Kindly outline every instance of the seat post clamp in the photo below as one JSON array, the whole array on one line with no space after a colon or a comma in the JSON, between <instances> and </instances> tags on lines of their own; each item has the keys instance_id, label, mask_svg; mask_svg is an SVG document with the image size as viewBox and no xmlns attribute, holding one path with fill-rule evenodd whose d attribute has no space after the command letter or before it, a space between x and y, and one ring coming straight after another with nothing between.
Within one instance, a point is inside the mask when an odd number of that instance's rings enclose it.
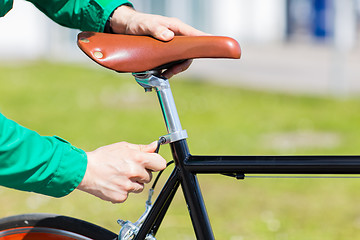
<instances>
[{"instance_id":1,"label":"seat post clamp","mask_svg":"<svg viewBox=\"0 0 360 240\"><path fill-rule=\"evenodd\" d=\"M188 136L186 130L181 130L176 132L170 133L160 137L159 139L163 139L165 140L161 142L162 145L165 144L174 142L188 138Z\"/></svg>"}]
</instances>

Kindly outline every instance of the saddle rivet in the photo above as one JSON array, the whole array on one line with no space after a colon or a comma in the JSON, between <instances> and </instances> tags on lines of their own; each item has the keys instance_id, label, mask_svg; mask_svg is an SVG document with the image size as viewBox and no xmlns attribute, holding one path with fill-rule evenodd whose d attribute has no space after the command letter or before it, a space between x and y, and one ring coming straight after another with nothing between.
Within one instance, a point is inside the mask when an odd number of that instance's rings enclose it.
<instances>
[{"instance_id":1,"label":"saddle rivet","mask_svg":"<svg viewBox=\"0 0 360 240\"><path fill-rule=\"evenodd\" d=\"M103 57L103 53L102 53L98 51L96 51L95 53L94 51L94 55L96 58L100 58L99 59Z\"/></svg>"},{"instance_id":2,"label":"saddle rivet","mask_svg":"<svg viewBox=\"0 0 360 240\"><path fill-rule=\"evenodd\" d=\"M89 39L85 38L81 38L80 41L84 43L88 43L91 41Z\"/></svg>"}]
</instances>

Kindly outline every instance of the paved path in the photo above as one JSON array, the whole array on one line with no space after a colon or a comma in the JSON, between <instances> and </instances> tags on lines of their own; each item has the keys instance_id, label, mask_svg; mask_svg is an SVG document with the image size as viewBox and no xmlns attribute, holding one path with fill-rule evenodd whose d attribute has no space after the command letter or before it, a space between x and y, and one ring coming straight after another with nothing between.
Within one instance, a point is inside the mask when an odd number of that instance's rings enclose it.
<instances>
[{"instance_id":1,"label":"paved path","mask_svg":"<svg viewBox=\"0 0 360 240\"><path fill-rule=\"evenodd\" d=\"M283 44L285 45L261 46L242 46L243 53L241 60L196 60L191 67L185 74L188 76L196 76L225 84L233 84L249 88L304 94L343 95L353 95L360 94L360 47L346 54L341 55L331 48L320 45L307 45Z\"/></svg>"}]
</instances>

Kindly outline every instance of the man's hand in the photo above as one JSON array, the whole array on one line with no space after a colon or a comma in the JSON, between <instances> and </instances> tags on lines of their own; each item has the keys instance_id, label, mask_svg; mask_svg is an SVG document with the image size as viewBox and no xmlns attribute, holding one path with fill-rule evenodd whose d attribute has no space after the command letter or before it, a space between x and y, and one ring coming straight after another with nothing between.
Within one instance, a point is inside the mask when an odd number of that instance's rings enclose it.
<instances>
[{"instance_id":1,"label":"man's hand","mask_svg":"<svg viewBox=\"0 0 360 240\"><path fill-rule=\"evenodd\" d=\"M110 22L110 26L113 32L115 33L133 35L148 35L152 36L157 39L164 41L168 41L172 40L175 35L190 36L196 36L209 35L192 27L175 18L171 18L158 15L147 14L135 11L133 8L124 5L117 8L114 12ZM161 74L166 78L170 78L174 75L186 70L191 64L191 60L188 60L165 71Z\"/></svg>"},{"instance_id":2,"label":"man's hand","mask_svg":"<svg viewBox=\"0 0 360 240\"><path fill-rule=\"evenodd\" d=\"M194 28L175 18L164 17L164 16L148 14L135 11L133 8L124 5L117 8L114 12L110 22L110 25L114 33L133 35L150 35L160 40L165 41L169 41L176 35L191 36L195 36L206 35L205 33Z\"/></svg>"},{"instance_id":3,"label":"man's hand","mask_svg":"<svg viewBox=\"0 0 360 240\"><path fill-rule=\"evenodd\" d=\"M159 155L154 152L157 146L157 142L147 145L136 145L125 142L121 142L99 148L94 151L86 153L88 157L88 163L86 172L84 178L77 188L81 190L94 195L102 199L116 203L124 202L127 198L130 192L138 193L142 191L145 183L149 183L151 180L153 171L158 171L163 170L166 166L166 161Z\"/></svg>"}]
</instances>

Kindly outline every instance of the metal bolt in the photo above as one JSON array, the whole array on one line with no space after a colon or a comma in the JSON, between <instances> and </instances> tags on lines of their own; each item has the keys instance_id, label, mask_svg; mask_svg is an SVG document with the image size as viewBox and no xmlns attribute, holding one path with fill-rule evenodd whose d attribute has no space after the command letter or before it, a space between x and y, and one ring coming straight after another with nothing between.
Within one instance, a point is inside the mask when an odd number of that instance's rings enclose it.
<instances>
[{"instance_id":1,"label":"metal bolt","mask_svg":"<svg viewBox=\"0 0 360 240\"><path fill-rule=\"evenodd\" d=\"M91 41L89 39L85 38L81 38L80 41L84 43L88 43Z\"/></svg>"},{"instance_id":2,"label":"metal bolt","mask_svg":"<svg viewBox=\"0 0 360 240\"><path fill-rule=\"evenodd\" d=\"M94 52L94 55L95 57L101 59L99 58L103 58L103 53L99 51L95 51L97 52Z\"/></svg>"},{"instance_id":3,"label":"metal bolt","mask_svg":"<svg viewBox=\"0 0 360 240\"><path fill-rule=\"evenodd\" d=\"M127 222L121 219L118 219L117 222L119 225L124 226L126 223Z\"/></svg>"}]
</instances>

